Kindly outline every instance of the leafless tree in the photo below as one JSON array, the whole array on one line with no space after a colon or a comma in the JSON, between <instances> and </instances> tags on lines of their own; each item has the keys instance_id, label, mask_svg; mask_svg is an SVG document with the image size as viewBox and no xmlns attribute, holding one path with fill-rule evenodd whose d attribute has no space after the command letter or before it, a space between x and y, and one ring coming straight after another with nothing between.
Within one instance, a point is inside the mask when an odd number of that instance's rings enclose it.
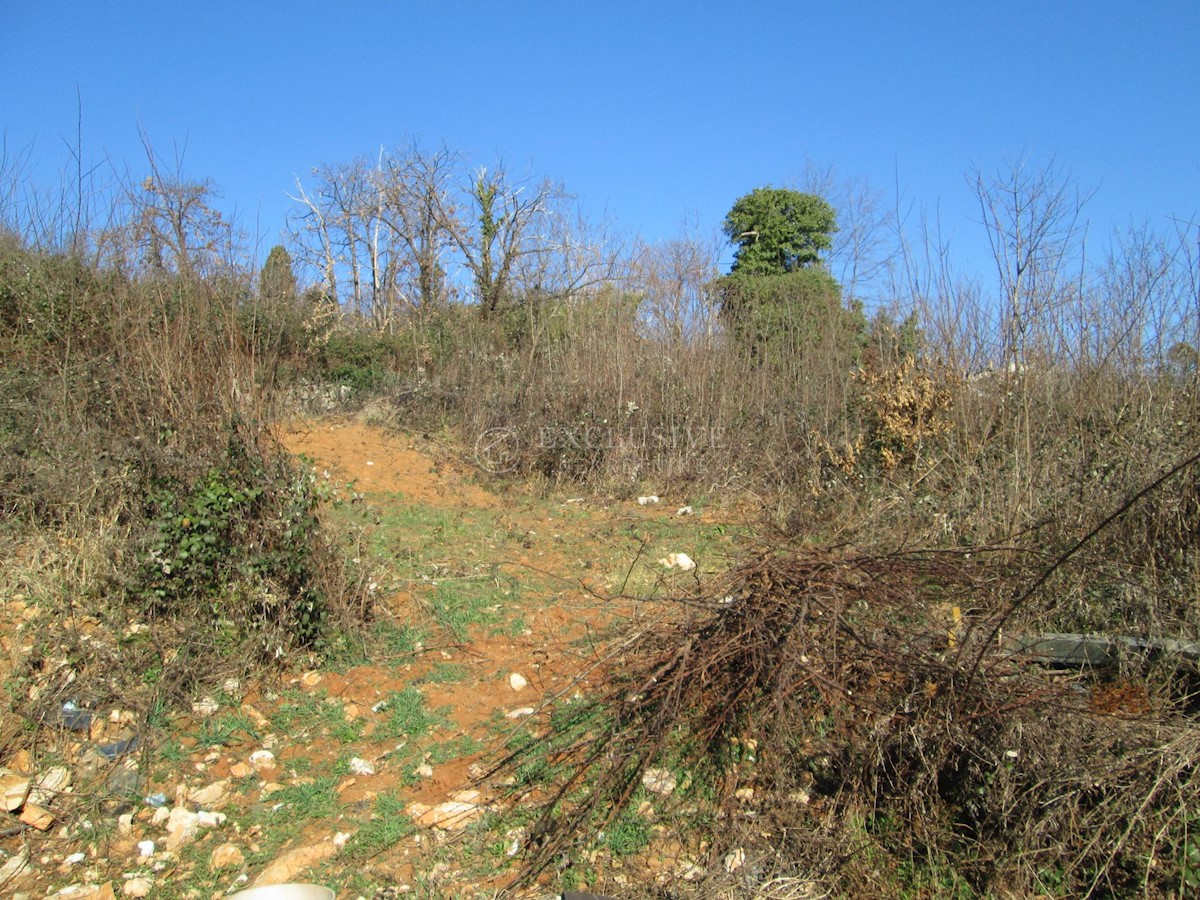
<instances>
[{"instance_id":1,"label":"leafless tree","mask_svg":"<svg viewBox=\"0 0 1200 900\"><path fill-rule=\"evenodd\" d=\"M1092 193L1082 191L1069 175L1052 163L1038 169L1024 156L988 175L976 167L969 180L981 213L995 264L1004 311L1001 337L1003 358L1010 369L1024 368L1036 340L1054 337L1041 327L1053 321L1057 307L1079 293L1079 280L1083 274L1085 225L1080 216ZM1045 343L1038 349L1053 352Z\"/></svg>"},{"instance_id":2,"label":"leafless tree","mask_svg":"<svg viewBox=\"0 0 1200 900\"><path fill-rule=\"evenodd\" d=\"M635 255L630 287L643 295L642 317L651 334L666 343L677 346L693 341L712 337L716 328L718 306L713 295L712 284L719 275L719 262L722 243L721 237L714 233L705 239L694 225L686 227L680 237L648 246Z\"/></svg>"},{"instance_id":3,"label":"leafless tree","mask_svg":"<svg viewBox=\"0 0 1200 900\"><path fill-rule=\"evenodd\" d=\"M474 284L482 317L492 316L506 303L520 296L527 300L568 297L612 276L616 258L607 234L597 234L573 205L573 200L562 186L550 181L513 181L502 163L491 170L480 167L462 191L463 201L459 211L449 211L442 218Z\"/></svg>"},{"instance_id":4,"label":"leafless tree","mask_svg":"<svg viewBox=\"0 0 1200 900\"><path fill-rule=\"evenodd\" d=\"M405 291L409 304L416 309L427 310L445 306L450 296L445 257L451 238L444 222L454 219L455 211L451 198L451 180L460 161L459 155L443 147L434 151L425 151L413 140L384 159L379 172L380 179L377 188L382 198L382 218L405 250L407 269L415 273L413 289Z\"/></svg>"}]
</instances>

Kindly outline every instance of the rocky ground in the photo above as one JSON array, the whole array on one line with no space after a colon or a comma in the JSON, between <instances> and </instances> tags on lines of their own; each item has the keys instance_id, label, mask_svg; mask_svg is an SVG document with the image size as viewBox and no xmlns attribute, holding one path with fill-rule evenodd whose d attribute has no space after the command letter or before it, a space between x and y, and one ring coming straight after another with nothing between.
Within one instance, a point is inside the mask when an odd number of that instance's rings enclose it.
<instances>
[{"instance_id":1,"label":"rocky ground","mask_svg":"<svg viewBox=\"0 0 1200 900\"><path fill-rule=\"evenodd\" d=\"M482 778L507 740L583 693L602 675L611 636L655 606L638 600L727 565L738 530L736 514L702 508L699 497L663 496L657 502L538 493L521 486L492 490L456 454L428 439L393 435L359 422L312 422L280 434L290 451L307 457L328 498L328 513L352 529L380 611L366 636L345 635L318 658L290 660L282 676L233 673L216 693L192 698L190 713L88 706L63 678L42 701L60 720L50 736L6 761L0 779L8 821L0 820L0 894L17 898L106 897L217 898L244 887L305 880L331 886L341 898L370 897L381 891L418 897L499 896L519 859L529 817L513 806L512 780ZM550 896L565 888L590 887L617 891L633 882L696 874L686 850L655 832L650 811L642 839L627 845L601 844L586 870L560 873L523 895ZM3 602L3 676L13 673L34 653L48 612L17 590ZM83 641L99 623L82 615L76 625ZM135 639L143 623L129 622L125 639ZM66 658L44 660L43 668L70 664Z\"/></svg>"}]
</instances>

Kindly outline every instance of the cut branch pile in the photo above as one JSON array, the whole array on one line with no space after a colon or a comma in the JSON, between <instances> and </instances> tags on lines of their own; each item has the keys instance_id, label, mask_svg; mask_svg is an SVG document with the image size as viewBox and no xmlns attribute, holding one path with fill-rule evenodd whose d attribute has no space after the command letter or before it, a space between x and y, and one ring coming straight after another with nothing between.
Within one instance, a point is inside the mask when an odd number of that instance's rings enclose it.
<instances>
[{"instance_id":1,"label":"cut branch pile","mask_svg":"<svg viewBox=\"0 0 1200 900\"><path fill-rule=\"evenodd\" d=\"M676 599L671 615L632 642L611 666L608 689L594 700L576 702L552 718L550 731L513 749L497 771L525 773L539 760L552 785L531 786L542 814L530 833L527 878L568 862L595 835L651 798L661 814L680 813L680 829L705 814L722 824L706 835L710 857L742 847L761 879L787 872L823 875L851 892L895 886L900 873L924 867L953 871L977 891L1046 889L1048 876L1079 894L1168 893L1183 884L1198 794L1192 768L1200 755L1200 732L1188 710L1194 673L1176 660L1170 672L1062 674L1013 657L991 639L1003 610L999 590L1012 597L1012 576L996 564L951 554L866 555L813 551L801 556L763 555L735 569L702 593ZM956 609L995 610L961 628Z\"/></svg>"}]
</instances>

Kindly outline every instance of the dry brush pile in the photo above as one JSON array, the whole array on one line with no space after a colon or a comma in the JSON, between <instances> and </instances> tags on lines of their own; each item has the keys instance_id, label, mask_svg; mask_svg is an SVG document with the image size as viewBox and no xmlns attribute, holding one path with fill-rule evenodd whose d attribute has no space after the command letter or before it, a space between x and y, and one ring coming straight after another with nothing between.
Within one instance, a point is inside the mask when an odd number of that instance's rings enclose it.
<instances>
[{"instance_id":1,"label":"dry brush pile","mask_svg":"<svg viewBox=\"0 0 1200 900\"><path fill-rule=\"evenodd\" d=\"M1200 742L1195 722L1197 673L1190 665L1159 663L1157 671L1056 671L1012 654L996 633L1014 587L1029 573L1008 554L933 553L874 556L843 550L758 555L696 594L676 598L676 609L658 625L625 641L611 662L609 690L560 718L548 734L521 744L499 768L520 773L538 759L552 764L554 790L540 796L540 819L532 828L527 871L531 876L570 862L597 834L652 799L671 833L716 863L733 850L745 854L736 879L751 887L777 876L799 876L848 896L959 885L964 893L1069 896L1172 896L1195 883L1197 783L1193 774ZM673 773L680 786L668 799L647 790L661 768Z\"/></svg>"}]
</instances>

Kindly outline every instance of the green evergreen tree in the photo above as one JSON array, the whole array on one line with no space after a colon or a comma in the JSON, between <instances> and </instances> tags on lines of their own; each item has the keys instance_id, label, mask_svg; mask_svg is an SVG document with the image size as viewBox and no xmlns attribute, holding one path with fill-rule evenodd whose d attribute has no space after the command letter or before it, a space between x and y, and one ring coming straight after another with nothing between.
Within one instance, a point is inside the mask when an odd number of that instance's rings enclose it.
<instances>
[{"instance_id":1,"label":"green evergreen tree","mask_svg":"<svg viewBox=\"0 0 1200 900\"><path fill-rule=\"evenodd\" d=\"M758 188L737 200L725 219L723 231L737 247L731 274L755 276L785 274L819 263L821 252L831 248L831 234L836 230L836 212L826 201L816 195L769 187Z\"/></svg>"},{"instance_id":2,"label":"green evergreen tree","mask_svg":"<svg viewBox=\"0 0 1200 900\"><path fill-rule=\"evenodd\" d=\"M275 300L293 300L297 293L297 282L294 274L291 256L283 246L277 244L271 250L261 271L259 287L261 298Z\"/></svg>"}]
</instances>

